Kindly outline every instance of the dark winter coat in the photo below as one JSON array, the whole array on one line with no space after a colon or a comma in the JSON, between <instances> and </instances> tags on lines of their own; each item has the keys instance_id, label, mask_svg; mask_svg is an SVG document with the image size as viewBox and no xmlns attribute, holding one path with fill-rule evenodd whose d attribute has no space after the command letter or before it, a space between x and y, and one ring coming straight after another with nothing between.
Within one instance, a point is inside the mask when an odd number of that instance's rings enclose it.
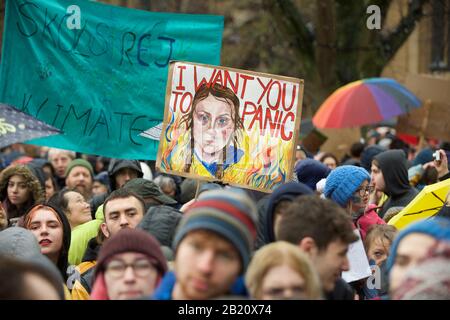
<instances>
[{"instance_id":1,"label":"dark winter coat","mask_svg":"<svg viewBox=\"0 0 450 320\"><path fill-rule=\"evenodd\" d=\"M177 227L182 217L182 213L179 211L171 207L163 205L159 205L150 207L145 215L137 227L138 228L148 232L152 235L159 241L162 246L172 247L173 238Z\"/></svg>"}]
</instances>

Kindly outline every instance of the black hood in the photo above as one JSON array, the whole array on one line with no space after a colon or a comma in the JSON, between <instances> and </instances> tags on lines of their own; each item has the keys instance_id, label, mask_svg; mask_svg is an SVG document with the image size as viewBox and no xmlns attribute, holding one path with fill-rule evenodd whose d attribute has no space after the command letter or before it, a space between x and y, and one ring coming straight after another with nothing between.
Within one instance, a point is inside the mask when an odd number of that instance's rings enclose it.
<instances>
[{"instance_id":1,"label":"black hood","mask_svg":"<svg viewBox=\"0 0 450 320\"><path fill-rule=\"evenodd\" d=\"M389 150L378 154L373 158L378 161L380 169L382 171L385 183L385 188L384 193L390 196L396 197L405 193L409 191L412 187L409 184L407 166L407 160L404 151L400 150Z\"/></svg>"},{"instance_id":2,"label":"black hood","mask_svg":"<svg viewBox=\"0 0 450 320\"><path fill-rule=\"evenodd\" d=\"M313 194L313 191L306 185L302 183L296 182L290 182L280 186L271 194L267 204L267 208L265 214L258 225L258 237L264 240L264 245L275 241L275 238L273 224L274 209L279 202L283 200L287 200L292 201L297 197L303 195L309 194Z\"/></svg>"},{"instance_id":3,"label":"black hood","mask_svg":"<svg viewBox=\"0 0 450 320\"><path fill-rule=\"evenodd\" d=\"M142 178L143 177L143 173L139 161L135 160L134 160L133 160L111 159L111 160L108 167L108 172L110 183L110 190L111 192L117 189L115 181L115 174L121 169L125 168L129 168L134 170L138 172L138 178Z\"/></svg>"}]
</instances>

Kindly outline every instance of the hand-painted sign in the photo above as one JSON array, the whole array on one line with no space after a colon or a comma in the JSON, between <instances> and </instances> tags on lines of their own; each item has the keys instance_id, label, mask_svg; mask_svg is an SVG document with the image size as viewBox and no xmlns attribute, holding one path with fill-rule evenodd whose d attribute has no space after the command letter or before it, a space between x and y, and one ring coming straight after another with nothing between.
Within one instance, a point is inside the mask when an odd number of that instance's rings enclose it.
<instances>
[{"instance_id":1,"label":"hand-painted sign","mask_svg":"<svg viewBox=\"0 0 450 320\"><path fill-rule=\"evenodd\" d=\"M299 128L303 87L303 80L235 69L182 62L171 62L166 95L166 106L157 161L157 168L164 172L211 181L218 180L228 184L269 192L276 186L289 180L292 173L294 149Z\"/></svg>"},{"instance_id":2,"label":"hand-painted sign","mask_svg":"<svg viewBox=\"0 0 450 320\"><path fill-rule=\"evenodd\" d=\"M32 140L31 143L56 147L111 157L135 159L155 159L159 142L139 137L141 131L162 122L165 90L169 60L177 59L214 64L219 64L223 26L223 16L158 13L129 9L83 0L42 0L18 1L6 1L5 28L2 53L0 101L16 106L21 110L63 131L61 135Z\"/></svg>"}]
</instances>

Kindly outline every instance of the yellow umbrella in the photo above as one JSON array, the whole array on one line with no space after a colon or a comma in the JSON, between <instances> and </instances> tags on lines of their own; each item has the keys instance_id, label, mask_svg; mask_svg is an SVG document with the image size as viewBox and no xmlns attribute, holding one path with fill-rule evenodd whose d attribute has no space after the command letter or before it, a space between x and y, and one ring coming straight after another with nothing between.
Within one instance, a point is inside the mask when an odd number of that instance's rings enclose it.
<instances>
[{"instance_id":1,"label":"yellow umbrella","mask_svg":"<svg viewBox=\"0 0 450 320\"><path fill-rule=\"evenodd\" d=\"M389 220L388 224L395 226L396 228L400 230L406 227L411 223L417 221L429 218L435 215L442 207L444 205L446 196L450 189L450 178L443 181L424 187L420 193L401 211L390 220Z\"/></svg>"}]
</instances>

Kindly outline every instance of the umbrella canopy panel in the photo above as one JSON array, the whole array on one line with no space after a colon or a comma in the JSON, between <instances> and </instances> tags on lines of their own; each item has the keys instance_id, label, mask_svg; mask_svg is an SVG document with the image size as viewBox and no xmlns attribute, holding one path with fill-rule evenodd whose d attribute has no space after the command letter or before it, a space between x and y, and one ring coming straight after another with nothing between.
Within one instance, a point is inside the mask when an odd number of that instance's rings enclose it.
<instances>
[{"instance_id":1,"label":"umbrella canopy panel","mask_svg":"<svg viewBox=\"0 0 450 320\"><path fill-rule=\"evenodd\" d=\"M319 128L336 128L353 127L376 123L383 121L408 112L421 106L420 100L409 91L393 79L385 78L370 78L350 83L338 89L330 96L326 100L321 106L313 118L314 125Z\"/></svg>"}]
</instances>

